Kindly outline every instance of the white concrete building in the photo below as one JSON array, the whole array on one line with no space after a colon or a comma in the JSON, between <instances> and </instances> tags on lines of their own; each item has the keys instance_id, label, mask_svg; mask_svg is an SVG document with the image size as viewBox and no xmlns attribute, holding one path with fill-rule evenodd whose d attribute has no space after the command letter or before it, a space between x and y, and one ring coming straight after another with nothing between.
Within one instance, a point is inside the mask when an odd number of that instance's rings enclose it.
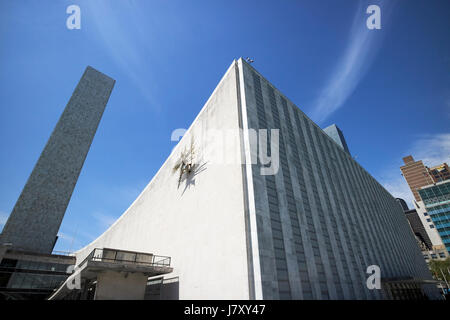
<instances>
[{"instance_id":1,"label":"white concrete building","mask_svg":"<svg viewBox=\"0 0 450 320\"><path fill-rule=\"evenodd\" d=\"M433 222L426 209L425 204L421 201L413 201L414 208L415 208L417 213L432 244L433 248L433 249L437 249L446 248L436 228L435 227Z\"/></svg>"},{"instance_id":2,"label":"white concrete building","mask_svg":"<svg viewBox=\"0 0 450 320\"><path fill-rule=\"evenodd\" d=\"M367 172L290 101L248 64L241 59L233 62L191 126L146 188L116 222L96 240L75 254L79 263L95 248L109 248L155 253L171 257L172 272L167 278L177 279L179 289L175 295L164 295L172 299L377 299L390 297L380 290L369 290L366 285L368 265L380 265L382 282L396 278L404 288L415 292L422 285L430 296L437 293L433 285L425 284L431 277L405 216L393 197ZM262 142L265 132L259 129L269 129L269 157Z\"/></svg>"}]
</instances>

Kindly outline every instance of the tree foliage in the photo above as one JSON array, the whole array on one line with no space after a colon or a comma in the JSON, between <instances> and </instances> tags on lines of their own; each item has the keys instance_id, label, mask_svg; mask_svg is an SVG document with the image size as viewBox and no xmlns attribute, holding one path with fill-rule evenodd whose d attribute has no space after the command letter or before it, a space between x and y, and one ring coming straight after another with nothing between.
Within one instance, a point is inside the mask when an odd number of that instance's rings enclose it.
<instances>
[{"instance_id":1,"label":"tree foliage","mask_svg":"<svg viewBox=\"0 0 450 320\"><path fill-rule=\"evenodd\" d=\"M429 263L429 267L432 274L435 279L444 281L445 280L442 274L443 272L448 283L450 283L450 257L449 257L445 260L440 260L442 261L434 260L430 261Z\"/></svg>"}]
</instances>

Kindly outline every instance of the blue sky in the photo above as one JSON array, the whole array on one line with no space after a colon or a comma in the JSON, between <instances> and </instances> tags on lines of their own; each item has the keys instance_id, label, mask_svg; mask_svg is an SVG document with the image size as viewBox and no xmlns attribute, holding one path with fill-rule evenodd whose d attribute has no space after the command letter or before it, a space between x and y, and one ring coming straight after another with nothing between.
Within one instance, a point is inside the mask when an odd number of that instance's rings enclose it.
<instances>
[{"instance_id":1,"label":"blue sky","mask_svg":"<svg viewBox=\"0 0 450 320\"><path fill-rule=\"evenodd\" d=\"M250 56L255 60L253 66L322 127L335 123L343 130L351 152L362 165L393 194L411 200L411 196L400 174L401 157L411 154L431 165L450 160L450 2L445 0L337 1L328 0L294 1L168 1L101 1L7 0L0 2L0 157L0 229L3 226L85 67L90 65L116 79L116 84L85 163L60 230L60 238L54 250L77 250L97 237L128 207L157 171L174 146L169 134L176 128L188 128L234 58ZM365 10L371 3L381 6L381 30L367 30ZM66 29L66 7L75 3L81 7L81 30Z\"/></svg>"}]
</instances>

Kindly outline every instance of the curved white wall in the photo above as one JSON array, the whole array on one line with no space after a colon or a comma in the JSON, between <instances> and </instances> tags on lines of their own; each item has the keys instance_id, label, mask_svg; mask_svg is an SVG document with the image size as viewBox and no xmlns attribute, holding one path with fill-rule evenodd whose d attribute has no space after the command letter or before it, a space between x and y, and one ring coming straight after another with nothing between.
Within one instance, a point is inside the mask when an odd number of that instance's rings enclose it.
<instances>
[{"instance_id":1,"label":"curved white wall","mask_svg":"<svg viewBox=\"0 0 450 320\"><path fill-rule=\"evenodd\" d=\"M242 173L241 165L237 162L233 164L216 163L214 156L223 152L221 139L215 136L208 135L209 130L238 130L238 115L236 75L233 62L216 89L186 134L149 184L124 214L103 234L90 244L76 253L77 263L81 262L93 249L106 247L118 249L146 252L171 257L174 270L168 277L179 276L179 286L180 299L248 299L249 295ZM178 174L172 171L173 166L183 148L190 146L192 136L195 137L196 155L200 168L189 185L185 180L177 189ZM226 145L225 154L240 157L239 138L236 134Z\"/></svg>"}]
</instances>

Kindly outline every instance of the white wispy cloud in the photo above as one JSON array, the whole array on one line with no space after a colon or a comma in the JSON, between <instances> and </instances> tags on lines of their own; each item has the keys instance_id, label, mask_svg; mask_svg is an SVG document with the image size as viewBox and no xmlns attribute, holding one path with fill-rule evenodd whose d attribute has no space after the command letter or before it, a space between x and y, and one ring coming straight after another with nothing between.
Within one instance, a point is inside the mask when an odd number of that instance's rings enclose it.
<instances>
[{"instance_id":1,"label":"white wispy cloud","mask_svg":"<svg viewBox=\"0 0 450 320\"><path fill-rule=\"evenodd\" d=\"M342 106L353 92L369 68L381 44L381 37L387 24L387 20L392 7L388 5L384 5L382 9L381 22L381 30L369 30L366 26L366 20L369 16L365 11L368 6L360 2L354 17L352 27L349 36L349 42L344 52L339 59L334 69L313 105L311 112L312 119L319 123L323 121L331 114Z\"/></svg>"},{"instance_id":2,"label":"white wispy cloud","mask_svg":"<svg viewBox=\"0 0 450 320\"><path fill-rule=\"evenodd\" d=\"M400 174L400 170L401 169L397 168L396 173L392 172L385 174L386 179L381 181L386 190L388 190L394 197L404 199L411 209L414 198L404 178Z\"/></svg>"},{"instance_id":3,"label":"white wispy cloud","mask_svg":"<svg viewBox=\"0 0 450 320\"><path fill-rule=\"evenodd\" d=\"M90 1L86 2L86 8L91 16L100 40L104 42L107 52L121 69L131 80L138 89L140 93L154 109L159 110L160 106L155 97L154 92L157 86L155 79L151 76L150 61L155 59L153 52L157 47L156 46L150 47L149 43L158 43L158 41L152 41L154 36L154 32L149 26L148 16L142 15L141 9L137 7L133 1L125 1L112 4L108 1L101 0L99 1Z\"/></svg>"},{"instance_id":4,"label":"white wispy cloud","mask_svg":"<svg viewBox=\"0 0 450 320\"><path fill-rule=\"evenodd\" d=\"M439 164L443 162L450 163L450 133L443 133L434 135L428 134L419 136L419 139L415 143L412 148L414 152L414 157L422 160L426 165L431 166Z\"/></svg>"},{"instance_id":5,"label":"white wispy cloud","mask_svg":"<svg viewBox=\"0 0 450 320\"><path fill-rule=\"evenodd\" d=\"M142 189L141 185L146 183L142 181L137 184L140 186L128 186L99 183L92 184L90 187L100 203L104 203L108 202L109 208L100 207L92 209L92 213L87 214L89 216L79 217L75 223L63 223L59 232L59 239L57 245L59 251L75 251L87 245L93 241L110 227L119 217L122 211L114 211L112 208L123 206L124 202L128 207L136 198Z\"/></svg>"},{"instance_id":6,"label":"white wispy cloud","mask_svg":"<svg viewBox=\"0 0 450 320\"><path fill-rule=\"evenodd\" d=\"M57 249L54 249L57 251L72 252L76 250L77 248L81 247L82 241L81 242L80 237L77 233L77 230L73 231L75 232L68 233L60 231L58 232L58 236Z\"/></svg>"},{"instance_id":7,"label":"white wispy cloud","mask_svg":"<svg viewBox=\"0 0 450 320\"><path fill-rule=\"evenodd\" d=\"M113 216L98 212L97 212L93 214L93 216L97 222L98 226L104 231L112 225L118 218Z\"/></svg>"},{"instance_id":8,"label":"white wispy cloud","mask_svg":"<svg viewBox=\"0 0 450 320\"><path fill-rule=\"evenodd\" d=\"M414 143L403 152L403 156L412 155L415 160L422 160L424 164L429 167L437 165L445 162L450 163L450 133L442 133L438 134L430 134L418 135ZM404 163L399 159L398 163L394 164L383 173L380 180L384 187L394 196L404 199L412 208L413 196L403 176L401 176L399 167Z\"/></svg>"},{"instance_id":9,"label":"white wispy cloud","mask_svg":"<svg viewBox=\"0 0 450 320\"><path fill-rule=\"evenodd\" d=\"M5 225L9 215L6 212L0 211L0 233L2 229L4 225Z\"/></svg>"},{"instance_id":10,"label":"white wispy cloud","mask_svg":"<svg viewBox=\"0 0 450 320\"><path fill-rule=\"evenodd\" d=\"M72 226L62 228L58 233L57 251L73 252L81 248L90 242L94 240L96 235L93 235L92 233L84 231L83 226L79 224L78 225Z\"/></svg>"},{"instance_id":11,"label":"white wispy cloud","mask_svg":"<svg viewBox=\"0 0 450 320\"><path fill-rule=\"evenodd\" d=\"M85 246L93 241L116 221L117 217L111 216L100 211L96 211L92 214L92 218L88 220L81 220L71 225L64 225L58 233L58 241L57 246L59 251L73 252Z\"/></svg>"}]
</instances>

